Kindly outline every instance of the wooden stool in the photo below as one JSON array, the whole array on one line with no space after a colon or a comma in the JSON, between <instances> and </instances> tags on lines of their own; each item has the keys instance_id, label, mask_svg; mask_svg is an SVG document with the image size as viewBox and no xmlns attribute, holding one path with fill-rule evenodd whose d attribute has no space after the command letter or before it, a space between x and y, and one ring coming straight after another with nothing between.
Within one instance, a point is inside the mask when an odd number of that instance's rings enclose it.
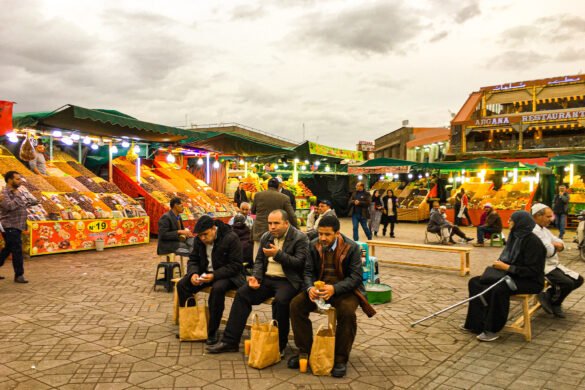
<instances>
[{"instance_id":1,"label":"wooden stool","mask_svg":"<svg viewBox=\"0 0 585 390\"><path fill-rule=\"evenodd\" d=\"M178 257L179 259L178 263L179 262L182 275L186 273L186 270L184 261L184 256L173 253L168 253L170 254L160 255L165 258L167 262L176 262L176 258Z\"/></svg>"},{"instance_id":2,"label":"wooden stool","mask_svg":"<svg viewBox=\"0 0 585 390\"><path fill-rule=\"evenodd\" d=\"M531 331L531 316L540 308L540 304L537 298L537 294L518 294L510 296L510 301L514 301L521 302L522 306L522 314L509 325L504 326L503 330L514 333L523 334L526 341L531 341L532 336Z\"/></svg>"},{"instance_id":3,"label":"wooden stool","mask_svg":"<svg viewBox=\"0 0 585 390\"><path fill-rule=\"evenodd\" d=\"M424 243L427 244L441 244L443 241L443 237L442 239L441 233L432 233L425 229L425 234ZM429 235L431 237L435 237L436 239L437 240L433 240L429 239Z\"/></svg>"}]
</instances>

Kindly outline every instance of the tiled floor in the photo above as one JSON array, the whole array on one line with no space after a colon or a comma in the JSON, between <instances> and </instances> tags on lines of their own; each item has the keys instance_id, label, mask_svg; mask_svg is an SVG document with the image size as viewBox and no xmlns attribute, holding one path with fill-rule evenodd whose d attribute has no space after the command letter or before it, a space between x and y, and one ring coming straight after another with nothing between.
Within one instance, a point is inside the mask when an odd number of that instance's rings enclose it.
<instances>
[{"instance_id":1,"label":"tiled floor","mask_svg":"<svg viewBox=\"0 0 585 390\"><path fill-rule=\"evenodd\" d=\"M490 389L503 388L533 389L538 388L562 389L585 388L585 342L583 289L575 291L566 301L567 319L557 320L540 311L533 320L534 341L526 343L521 336L503 333L501 339L493 343L482 344L456 328L465 316L465 306L412 328L409 323L467 297L467 277L461 277L455 272L381 265L382 281L393 286L393 303L375 307L379 313L369 320L358 308L358 334L352 354L347 378L315 377L287 369L285 362L260 371L248 367L241 353L206 355L202 343L180 343L175 337L178 328L171 322L171 295L159 288L157 292L152 291L155 268L159 260L155 254L155 244L94 252L36 257L26 262L26 275L32 283L21 285L11 282L11 266L7 263L0 271L7 279L0 282L0 389L115 389L134 388L277 389L462 388ZM450 254L378 250L379 258L422 259L440 264L459 264ZM474 248L472 254L472 275L477 275L498 256L499 248ZM422 243L424 224L398 224L395 241ZM570 249L562 254L563 263L584 274L585 263L579 260L574 244L568 243ZM261 306L258 310L264 318L270 314L268 306ZM343 232L350 232L349 221L343 220ZM315 326L324 321L324 316L315 316Z\"/></svg>"}]
</instances>

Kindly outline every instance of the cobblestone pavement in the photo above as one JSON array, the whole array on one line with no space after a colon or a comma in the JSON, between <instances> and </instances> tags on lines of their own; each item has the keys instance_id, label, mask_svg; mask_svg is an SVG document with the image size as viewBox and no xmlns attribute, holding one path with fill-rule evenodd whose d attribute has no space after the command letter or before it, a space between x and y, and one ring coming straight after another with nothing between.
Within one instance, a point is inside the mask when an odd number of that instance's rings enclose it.
<instances>
[{"instance_id":1,"label":"cobblestone pavement","mask_svg":"<svg viewBox=\"0 0 585 390\"><path fill-rule=\"evenodd\" d=\"M346 378L317 377L287 369L285 362L260 371L248 367L241 353L206 355L202 343L180 343L175 337L178 328L171 322L171 293L151 290L158 260L155 244L72 254L36 257L26 262L26 275L32 283L21 285L12 283L10 264L5 265L0 271L8 279L0 281L0 389L134 389L138 388L271 389L365 389L394 388L495 389L500 388L533 389L539 388L562 389L585 388L585 332L582 326L585 309L584 289L577 290L566 300L567 319L558 320L539 310L533 321L533 342L525 342L521 335L504 333L496 342L483 344L457 329L465 315L465 306L414 328L409 327L411 322L467 297L467 277L460 277L456 272L381 265L381 280L393 286L393 302L376 307L379 313L369 320L358 308L358 332ZM423 259L434 262L458 264L458 258L448 254L399 250L378 250L379 258ZM474 248L471 256L473 276L479 274L500 252L500 248ZM424 224L405 224L398 224L395 241L423 243ZM568 243L570 249L562 254L563 263L585 274L585 263L580 261L574 244ZM257 309L262 316L269 315L269 308L265 304ZM350 221L343 220L343 232L350 232ZM314 316L316 326L324 321L324 316ZM286 359L293 353L288 348Z\"/></svg>"}]
</instances>

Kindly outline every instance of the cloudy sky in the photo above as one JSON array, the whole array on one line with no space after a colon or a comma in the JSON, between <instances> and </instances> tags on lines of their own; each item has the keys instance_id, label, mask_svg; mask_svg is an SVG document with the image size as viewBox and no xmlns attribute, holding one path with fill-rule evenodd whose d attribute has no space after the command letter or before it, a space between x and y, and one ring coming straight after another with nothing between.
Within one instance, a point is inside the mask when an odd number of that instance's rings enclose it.
<instances>
[{"instance_id":1,"label":"cloudy sky","mask_svg":"<svg viewBox=\"0 0 585 390\"><path fill-rule=\"evenodd\" d=\"M337 147L354 147L358 140L372 140L399 127L406 118L414 126L446 126L452 112L457 112L470 92L494 84L585 72L585 1L485 0L337 1L333 0L223 1L167 1L0 0L0 99L17 101L15 111L51 110L68 103L93 108L113 108L146 121L174 125L237 122L297 141L303 140L303 122L307 139Z\"/></svg>"}]
</instances>

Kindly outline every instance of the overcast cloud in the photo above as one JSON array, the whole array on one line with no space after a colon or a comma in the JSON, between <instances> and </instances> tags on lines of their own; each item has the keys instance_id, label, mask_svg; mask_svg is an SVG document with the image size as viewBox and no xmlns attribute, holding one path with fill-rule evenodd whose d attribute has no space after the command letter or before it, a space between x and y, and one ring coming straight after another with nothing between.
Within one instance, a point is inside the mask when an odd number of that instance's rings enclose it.
<instances>
[{"instance_id":1,"label":"overcast cloud","mask_svg":"<svg viewBox=\"0 0 585 390\"><path fill-rule=\"evenodd\" d=\"M446 126L450 119L449 111L457 112L469 94L482 86L579 73L584 66L585 1L477 1L473 0L353 1L268 0L215 2L178 0L161 1L0 0L0 99L17 101L16 111L52 110L69 103L94 108L113 108L146 121L174 125L237 122L301 142L304 123L307 138L333 146L353 147L357 141L374 139L399 127L405 118L414 126Z\"/></svg>"}]
</instances>

